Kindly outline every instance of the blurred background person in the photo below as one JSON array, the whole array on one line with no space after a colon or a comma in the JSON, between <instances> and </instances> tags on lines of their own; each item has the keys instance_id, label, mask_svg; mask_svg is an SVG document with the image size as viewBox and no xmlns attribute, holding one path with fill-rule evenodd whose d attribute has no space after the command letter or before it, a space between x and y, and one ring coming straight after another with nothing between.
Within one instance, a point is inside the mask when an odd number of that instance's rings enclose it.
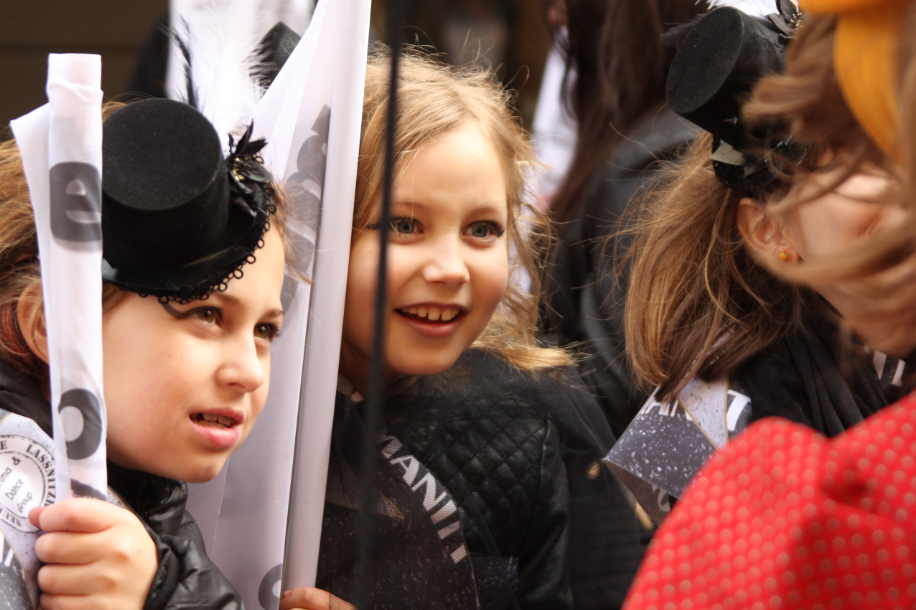
<instances>
[{"instance_id":1,"label":"blurred background person","mask_svg":"<svg viewBox=\"0 0 916 610\"><path fill-rule=\"evenodd\" d=\"M564 47L569 105L578 127L577 139L567 176L550 202L553 218L560 223L561 240L554 254L549 275L554 284L548 298L544 326L561 346L581 342L583 351L590 356L580 364L580 372L599 401L616 435L620 436L647 396L634 385L625 363L622 317L626 277L616 278L617 259L628 250L629 240L624 239L609 247L604 246L605 237L616 231L631 201L643 194L657 177L663 161L670 160L693 138L697 129L665 107L665 87L674 50L664 47L660 36L673 25L685 23L708 10L705 0L553 0L547 9L562 17L554 20L555 35L564 24L569 35Z\"/></svg>"}]
</instances>

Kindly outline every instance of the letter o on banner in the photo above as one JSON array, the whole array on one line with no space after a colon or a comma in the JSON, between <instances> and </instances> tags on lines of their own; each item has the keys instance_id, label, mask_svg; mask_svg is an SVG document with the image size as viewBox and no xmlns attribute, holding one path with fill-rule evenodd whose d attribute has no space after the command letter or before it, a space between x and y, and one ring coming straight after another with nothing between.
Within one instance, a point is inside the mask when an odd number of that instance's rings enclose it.
<instances>
[{"instance_id":1,"label":"letter o on banner","mask_svg":"<svg viewBox=\"0 0 916 610\"><path fill-rule=\"evenodd\" d=\"M76 439L70 440L66 442L68 458L72 460L84 459L93 455L99 448L102 438L102 426L100 401L94 394L84 389L77 388L64 392L58 409L60 413L65 407L74 407L81 413L83 421L82 431Z\"/></svg>"},{"instance_id":2,"label":"letter o on banner","mask_svg":"<svg viewBox=\"0 0 916 610\"><path fill-rule=\"evenodd\" d=\"M279 604L279 598L274 592L274 587L281 581L281 576L282 564L278 564L269 570L262 580L259 587L258 596L259 603L264 610L275 610Z\"/></svg>"}]
</instances>

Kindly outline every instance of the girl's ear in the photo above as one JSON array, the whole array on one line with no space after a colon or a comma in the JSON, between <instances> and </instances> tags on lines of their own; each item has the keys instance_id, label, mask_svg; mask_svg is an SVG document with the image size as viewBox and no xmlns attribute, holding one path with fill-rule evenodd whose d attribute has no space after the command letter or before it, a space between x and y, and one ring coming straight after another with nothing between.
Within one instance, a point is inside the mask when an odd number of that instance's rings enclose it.
<instances>
[{"instance_id":1,"label":"girl's ear","mask_svg":"<svg viewBox=\"0 0 916 610\"><path fill-rule=\"evenodd\" d=\"M748 247L758 260L767 265L773 266L797 262L798 258L784 230L783 226L771 217L762 205L752 198L745 197L740 200L737 215L738 228Z\"/></svg>"},{"instance_id":2,"label":"girl's ear","mask_svg":"<svg viewBox=\"0 0 916 610\"><path fill-rule=\"evenodd\" d=\"M36 284L27 288L19 298L16 308L17 321L22 335L32 353L46 364L49 364L47 335L43 317L43 304L40 289Z\"/></svg>"}]
</instances>

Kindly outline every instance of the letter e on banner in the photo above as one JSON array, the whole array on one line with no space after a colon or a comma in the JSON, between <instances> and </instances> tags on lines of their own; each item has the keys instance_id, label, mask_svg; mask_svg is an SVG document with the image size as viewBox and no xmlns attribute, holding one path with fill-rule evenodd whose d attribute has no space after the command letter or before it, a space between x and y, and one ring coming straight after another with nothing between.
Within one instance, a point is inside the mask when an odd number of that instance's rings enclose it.
<instances>
[{"instance_id":1,"label":"letter e on banner","mask_svg":"<svg viewBox=\"0 0 916 610\"><path fill-rule=\"evenodd\" d=\"M90 250L101 249L101 226L100 175L98 169L91 164L76 162L65 162L54 165L50 170L50 188L51 232L63 247L72 250Z\"/></svg>"}]
</instances>

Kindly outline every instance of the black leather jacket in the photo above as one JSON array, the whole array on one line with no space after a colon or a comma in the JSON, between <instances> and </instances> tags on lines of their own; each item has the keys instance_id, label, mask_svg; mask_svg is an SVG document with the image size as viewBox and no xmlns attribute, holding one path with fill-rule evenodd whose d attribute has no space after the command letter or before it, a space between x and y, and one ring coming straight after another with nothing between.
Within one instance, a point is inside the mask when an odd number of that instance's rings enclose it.
<instances>
[{"instance_id":1,"label":"black leather jacket","mask_svg":"<svg viewBox=\"0 0 916 610\"><path fill-rule=\"evenodd\" d=\"M600 461L615 440L599 409L573 369L552 374L520 372L502 358L472 348L447 373L419 378L415 384L387 401L383 425L448 489L459 508L463 535L472 558L515 558L519 571L513 606L525 609L619 608L642 556L636 520L615 479ZM332 460L339 454L335 447L353 444L334 433ZM385 554L398 555L398 550L385 547L375 565L385 568ZM489 599L481 599L481 608L498 607ZM473 566L480 590L479 561ZM354 408L338 402L338 411ZM322 531L323 549L326 535L330 542L330 532ZM319 588L322 569L319 559Z\"/></svg>"},{"instance_id":2,"label":"black leather jacket","mask_svg":"<svg viewBox=\"0 0 916 610\"><path fill-rule=\"evenodd\" d=\"M200 530L186 509L187 488L185 483L123 468L108 462L109 488L140 517L157 547L159 565L143 610L229 609L243 610L244 606L238 593L207 556ZM49 404L34 385L6 364L0 361L0 409L31 419L37 423L48 436L52 436Z\"/></svg>"},{"instance_id":3,"label":"black leather jacket","mask_svg":"<svg viewBox=\"0 0 916 610\"><path fill-rule=\"evenodd\" d=\"M623 313L627 279L625 271L618 279L617 266L629 250L630 240L626 237L606 243L608 238L622 228L629 207L659 179L663 161L671 161L695 135L697 129L666 107L643 120L612 153L594 176L576 218L564 227L549 276L548 293L551 307L560 320L553 328L559 344L581 343L589 357L580 364L580 373L602 407L614 433L619 437L648 397L633 384L625 360Z\"/></svg>"}]
</instances>

